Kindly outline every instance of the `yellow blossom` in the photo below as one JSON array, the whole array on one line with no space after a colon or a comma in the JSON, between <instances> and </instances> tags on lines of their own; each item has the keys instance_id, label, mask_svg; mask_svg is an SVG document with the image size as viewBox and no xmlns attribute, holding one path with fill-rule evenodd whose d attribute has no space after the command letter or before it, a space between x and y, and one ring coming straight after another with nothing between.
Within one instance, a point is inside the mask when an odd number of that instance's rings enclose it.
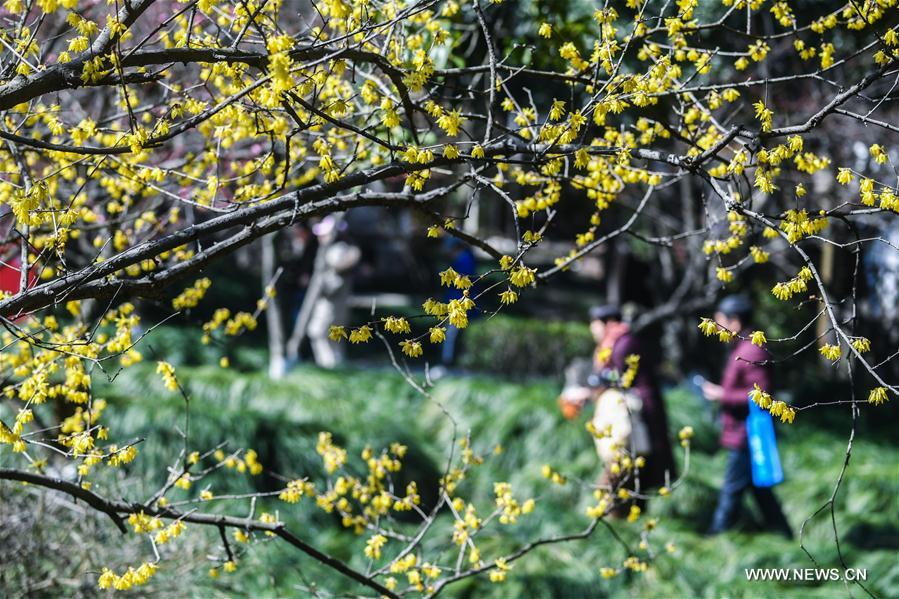
<instances>
[{"instance_id":1,"label":"yellow blossom","mask_svg":"<svg viewBox=\"0 0 899 599\"><path fill-rule=\"evenodd\" d=\"M831 361L835 361L839 359L841 355L841 350L839 345L825 344L819 350L822 356Z\"/></svg>"},{"instance_id":2,"label":"yellow blossom","mask_svg":"<svg viewBox=\"0 0 899 599\"><path fill-rule=\"evenodd\" d=\"M400 345L403 352L406 355L413 358L421 356L423 353L423 349L421 345L418 341L410 340L407 339L401 342Z\"/></svg>"},{"instance_id":3,"label":"yellow blossom","mask_svg":"<svg viewBox=\"0 0 899 599\"><path fill-rule=\"evenodd\" d=\"M873 389L869 392L868 399L868 403L875 405L880 405L884 403L888 400L887 389L881 386Z\"/></svg>"},{"instance_id":4,"label":"yellow blossom","mask_svg":"<svg viewBox=\"0 0 899 599\"><path fill-rule=\"evenodd\" d=\"M762 331L757 330L752 332L751 337L751 343L760 347L767 343L767 339L765 333Z\"/></svg>"},{"instance_id":5,"label":"yellow blossom","mask_svg":"<svg viewBox=\"0 0 899 599\"><path fill-rule=\"evenodd\" d=\"M380 559L383 546L387 543L387 538L380 534L376 534L368 539L364 552L365 556L374 560Z\"/></svg>"}]
</instances>

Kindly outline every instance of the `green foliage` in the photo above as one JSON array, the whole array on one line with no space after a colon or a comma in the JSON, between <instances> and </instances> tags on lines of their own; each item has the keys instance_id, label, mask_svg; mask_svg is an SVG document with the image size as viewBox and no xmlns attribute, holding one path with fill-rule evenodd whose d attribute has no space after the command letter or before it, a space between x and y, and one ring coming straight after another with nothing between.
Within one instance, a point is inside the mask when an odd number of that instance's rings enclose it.
<instances>
[{"instance_id":1,"label":"green foliage","mask_svg":"<svg viewBox=\"0 0 899 599\"><path fill-rule=\"evenodd\" d=\"M492 482L507 479L519 495L538 497L537 509L517 526L478 539L486 560L537 537L579 531L588 523L584 511L591 494L574 482L562 487L550 485L539 473L544 463L562 471L573 481L592 482L600 471L584 425L585 415L575 422L563 421L555 405L556 383L536 381L523 386L481 377L444 379L432 390L434 401L423 400L393 371L357 370L325 372L304 366L279 383L268 381L262 374L207 368L179 368L178 375L191 397L191 448L202 449L231 438L233 447L254 447L265 465L288 477L319 475L320 461L313 448L319 430L345 433L337 440L356 456L367 443L377 448L397 439L409 446L408 474L427 486L441 474L452 439L470 433L476 450L486 461L460 486L460 493L475 500L485 513L492 507ZM702 536L714 507L725 456L716 450L716 428L700 419L695 398L678 388L667 395L672 431L688 423L697 429L687 482L668 499L652 501L648 515L661 518L657 539L674 541L676 554L662 553L647 575L603 580L597 570L627 557L602 527L588 540L544 548L516 563L507 582L498 586L480 577L449 588L446 596L475 597L688 596L771 597L845 597L846 590L839 582L814 585L746 582L744 567L813 567L796 542L757 532L759 522L751 516L742 521L738 532L710 539ZM899 586L899 566L894 561L897 539L894 498L899 490L896 448L879 444L861 431L853 446L852 466L838 497L836 515L847 565L868 568L870 588L880 596ZM184 399L164 389L151 367L128 370L107 390L116 431L158 439L143 449L130 474L139 478L176 458L182 442L171 426L183 421ZM177 580L161 570L158 584L173 584L194 596L232 595L288 596L311 581L326 577L331 590L336 577L280 542L259 543L241 559L239 574L209 580L200 555L193 578L181 572ZM830 497L845 452L845 433L816 430L813 422L799 418L793 427L778 427L787 480L778 490L794 529ZM364 570L363 541L306 500L295 507L267 499L256 508L279 513L280 518L322 549ZM825 512L806 526L806 545L823 567L839 567L829 515ZM215 494L267 489L277 481L227 471L210 479ZM637 542L636 530L615 522L628 542ZM136 495L159 484L155 480L127 490ZM174 501L197 495L198 490L172 492ZM448 538L451 521L445 518L436 525ZM359 590L337 579L336 586L350 593ZM456 426L444 415L441 405L454 416ZM208 542L214 546L216 534L210 530Z\"/></svg>"},{"instance_id":2,"label":"green foliage","mask_svg":"<svg viewBox=\"0 0 899 599\"><path fill-rule=\"evenodd\" d=\"M487 319L474 321L463 334L463 349L460 356L460 364L465 367L503 375L558 376L573 359L591 355L594 345L589 329L585 323L540 320L505 316L497 316Z\"/></svg>"},{"instance_id":3,"label":"green foliage","mask_svg":"<svg viewBox=\"0 0 899 599\"><path fill-rule=\"evenodd\" d=\"M345 385L346 375L306 368L281 382L271 382L264 373L241 373L210 366L195 368L178 368L177 374L190 399L189 448L202 451L215 446L224 439L229 441L226 452L244 448L255 448L263 464L288 478L322 475L321 465L314 448L319 431L332 431L337 443L346 445L357 453L367 444L378 446L395 441L416 443L406 432L411 424L368 399L373 397L409 407L417 397L409 386L398 379L369 372L352 373L353 386ZM171 426L176 423L183 431L187 406L181 395L167 391L153 368L138 368L125 373L111 385L100 387L100 393L110 398L120 416L119 430L125 439L142 436L160 438L162 442L142 447L141 458L136 463L141 471L161 473L176 459L183 443L180 433ZM215 482L219 491L242 492L272 485L276 482L243 477L221 476ZM147 409L146 397L153 397L153 409ZM343 438L348 430L353 438Z\"/></svg>"}]
</instances>

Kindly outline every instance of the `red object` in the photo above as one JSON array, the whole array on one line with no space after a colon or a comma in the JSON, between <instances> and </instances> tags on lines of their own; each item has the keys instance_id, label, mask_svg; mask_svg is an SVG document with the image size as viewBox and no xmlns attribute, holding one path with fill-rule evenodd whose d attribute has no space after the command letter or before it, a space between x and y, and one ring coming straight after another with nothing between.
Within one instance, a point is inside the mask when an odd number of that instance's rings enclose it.
<instances>
[{"instance_id":1,"label":"red object","mask_svg":"<svg viewBox=\"0 0 899 599\"><path fill-rule=\"evenodd\" d=\"M0 290L7 294L15 294L20 291L21 279L21 260L17 257L13 257L6 260L0 266ZM38 277L34 274L34 266L33 264L28 275L27 288L33 287Z\"/></svg>"},{"instance_id":2,"label":"red object","mask_svg":"<svg viewBox=\"0 0 899 599\"><path fill-rule=\"evenodd\" d=\"M772 382L770 368L759 364L769 359L769 353L764 349L754 345L747 339L739 339L728 359L721 383L723 395L720 401L722 430L720 440L722 446L729 449L740 449L746 445L746 420L749 411L748 396L757 383L762 390L770 391Z\"/></svg>"},{"instance_id":3,"label":"red object","mask_svg":"<svg viewBox=\"0 0 899 599\"><path fill-rule=\"evenodd\" d=\"M558 399L558 404L562 413L564 418L568 420L572 420L578 417L581 411L581 407L573 403L565 401L561 398Z\"/></svg>"}]
</instances>

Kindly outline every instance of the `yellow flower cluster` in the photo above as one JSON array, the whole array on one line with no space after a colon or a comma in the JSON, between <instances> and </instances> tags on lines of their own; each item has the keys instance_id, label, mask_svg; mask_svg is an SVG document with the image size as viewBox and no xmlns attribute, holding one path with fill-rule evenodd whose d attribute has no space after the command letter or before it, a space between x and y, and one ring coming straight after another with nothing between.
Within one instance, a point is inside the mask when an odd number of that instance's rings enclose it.
<instances>
[{"instance_id":1,"label":"yellow flower cluster","mask_svg":"<svg viewBox=\"0 0 899 599\"><path fill-rule=\"evenodd\" d=\"M349 338L350 342L355 344L368 342L372 337L372 331L370 327L366 325L363 325L351 331Z\"/></svg>"},{"instance_id":2,"label":"yellow flower cluster","mask_svg":"<svg viewBox=\"0 0 899 599\"><path fill-rule=\"evenodd\" d=\"M525 287L532 284L535 280L535 269L529 268L523 265L519 265L510 272L509 277L509 281L514 285L518 287Z\"/></svg>"},{"instance_id":3,"label":"yellow flower cluster","mask_svg":"<svg viewBox=\"0 0 899 599\"><path fill-rule=\"evenodd\" d=\"M240 457L239 452L227 456L220 448L213 453L216 460L221 464L230 469L235 469L241 473L248 472L254 476L260 474L263 470L263 466L258 460L258 455L256 451L252 449L248 449L243 452L243 457ZM199 458L198 452L193 452L188 458L188 462L192 464L197 462Z\"/></svg>"},{"instance_id":4,"label":"yellow flower cluster","mask_svg":"<svg viewBox=\"0 0 899 599\"><path fill-rule=\"evenodd\" d=\"M638 372L640 360L640 356L636 354L629 354L625 359L625 361L627 368L621 376L621 386L626 389L631 387L635 379Z\"/></svg>"},{"instance_id":5,"label":"yellow flower cluster","mask_svg":"<svg viewBox=\"0 0 899 599\"><path fill-rule=\"evenodd\" d=\"M211 280L207 278L200 278L192 286L186 289L180 294L173 299L172 304L173 308L177 310L182 310L196 307L203 298L208 290L211 286Z\"/></svg>"},{"instance_id":6,"label":"yellow flower cluster","mask_svg":"<svg viewBox=\"0 0 899 599\"><path fill-rule=\"evenodd\" d=\"M224 332L230 336L235 336L240 334L245 330L253 331L257 326L257 321L255 316L246 312L239 312L232 318L225 323Z\"/></svg>"},{"instance_id":7,"label":"yellow flower cluster","mask_svg":"<svg viewBox=\"0 0 899 599\"><path fill-rule=\"evenodd\" d=\"M173 366L169 363L165 361L159 361L158 363L156 372L162 376L165 388L171 391L177 391L179 388L179 384L177 380Z\"/></svg>"},{"instance_id":8,"label":"yellow flower cluster","mask_svg":"<svg viewBox=\"0 0 899 599\"><path fill-rule=\"evenodd\" d=\"M211 320L203 324L203 328L204 334L202 338L203 344L208 344L211 340L212 333L216 330L229 319L231 314L229 309L225 308L220 308L215 311Z\"/></svg>"},{"instance_id":9,"label":"yellow flower cluster","mask_svg":"<svg viewBox=\"0 0 899 599\"><path fill-rule=\"evenodd\" d=\"M761 100L753 104L756 118L760 121L762 130L766 132L771 130L773 118L773 111L766 107L764 103Z\"/></svg>"},{"instance_id":10,"label":"yellow flower cluster","mask_svg":"<svg viewBox=\"0 0 899 599\"><path fill-rule=\"evenodd\" d=\"M805 292L808 288L807 284L813 277L812 271L807 267L803 267L796 276L786 282L778 282L772 289L772 294L778 299L784 301L788 300L796 294Z\"/></svg>"},{"instance_id":11,"label":"yellow flower cluster","mask_svg":"<svg viewBox=\"0 0 899 599\"><path fill-rule=\"evenodd\" d=\"M865 353L871 351L871 344L870 340L864 337L856 337L851 340L851 345L857 352L861 353Z\"/></svg>"},{"instance_id":12,"label":"yellow flower cluster","mask_svg":"<svg viewBox=\"0 0 899 599\"><path fill-rule=\"evenodd\" d=\"M563 485L567 483L566 477L560 473L556 471L548 464L543 464L541 471L543 477L558 485Z\"/></svg>"},{"instance_id":13,"label":"yellow flower cluster","mask_svg":"<svg viewBox=\"0 0 899 599\"><path fill-rule=\"evenodd\" d=\"M313 483L306 480L291 480L286 487L279 495L279 499L288 503L297 503L301 497L314 495L315 491Z\"/></svg>"},{"instance_id":14,"label":"yellow flower cluster","mask_svg":"<svg viewBox=\"0 0 899 599\"><path fill-rule=\"evenodd\" d=\"M511 485L506 482L494 482L495 503L501 511L499 519L500 523L505 524L515 524L520 516L528 514L532 512L536 502L532 499L528 499L521 503L514 498Z\"/></svg>"},{"instance_id":15,"label":"yellow flower cluster","mask_svg":"<svg viewBox=\"0 0 899 599\"><path fill-rule=\"evenodd\" d=\"M840 359L842 353L841 349L839 345L825 344L819 348L819 352L828 360L833 362Z\"/></svg>"},{"instance_id":16,"label":"yellow flower cluster","mask_svg":"<svg viewBox=\"0 0 899 599\"><path fill-rule=\"evenodd\" d=\"M761 389L758 384L754 384L754 388L749 395L750 400L756 403L761 409L769 411L773 416L778 417L785 423L793 423L796 414L795 410L784 402L778 400L774 400L769 393Z\"/></svg>"},{"instance_id":17,"label":"yellow flower cluster","mask_svg":"<svg viewBox=\"0 0 899 599\"><path fill-rule=\"evenodd\" d=\"M682 446L685 447L689 446L690 440L694 434L694 429L690 426L685 426L679 431L678 436Z\"/></svg>"},{"instance_id":18,"label":"yellow flower cluster","mask_svg":"<svg viewBox=\"0 0 899 599\"><path fill-rule=\"evenodd\" d=\"M124 448L120 449L115 445L109 445L109 451L110 455L107 461L109 465L114 467L130 463L136 458L138 451L134 445L130 445Z\"/></svg>"},{"instance_id":19,"label":"yellow flower cluster","mask_svg":"<svg viewBox=\"0 0 899 599\"><path fill-rule=\"evenodd\" d=\"M325 469L329 474L332 473L345 464L347 455L345 449L338 446L333 443L332 436L330 432L320 432L316 446L316 451L322 458L324 463Z\"/></svg>"},{"instance_id":20,"label":"yellow flower cluster","mask_svg":"<svg viewBox=\"0 0 899 599\"><path fill-rule=\"evenodd\" d=\"M423 353L423 349L421 343L417 341L408 339L401 342L400 345L403 353L408 356L413 358L420 357Z\"/></svg>"},{"instance_id":21,"label":"yellow flower cluster","mask_svg":"<svg viewBox=\"0 0 899 599\"><path fill-rule=\"evenodd\" d=\"M145 514L144 512L139 512L130 515L128 519L129 524L133 527L135 533L144 533L156 531L164 526L162 522L159 518Z\"/></svg>"},{"instance_id":22,"label":"yellow flower cluster","mask_svg":"<svg viewBox=\"0 0 899 599\"><path fill-rule=\"evenodd\" d=\"M705 336L717 335L720 341L725 343L730 341L734 338L734 333L719 325L714 321L708 318L702 318L698 327Z\"/></svg>"},{"instance_id":23,"label":"yellow flower cluster","mask_svg":"<svg viewBox=\"0 0 899 599\"><path fill-rule=\"evenodd\" d=\"M382 549L387 542L387 538L383 535L377 534L369 538L366 544L364 551L365 556L373 560L378 560L381 556Z\"/></svg>"},{"instance_id":24,"label":"yellow flower cluster","mask_svg":"<svg viewBox=\"0 0 899 599\"><path fill-rule=\"evenodd\" d=\"M156 564L147 563L143 563L136 569L129 567L127 571L121 575L117 575L108 568L103 568L98 580L98 585L100 589L129 590L136 586L140 586L145 585L156 572L158 568Z\"/></svg>"},{"instance_id":25,"label":"yellow flower cluster","mask_svg":"<svg viewBox=\"0 0 899 599\"><path fill-rule=\"evenodd\" d=\"M384 328L387 332L394 333L408 333L412 331L408 321L402 317L389 316L383 319L382 320Z\"/></svg>"},{"instance_id":26,"label":"yellow flower cluster","mask_svg":"<svg viewBox=\"0 0 899 599\"><path fill-rule=\"evenodd\" d=\"M181 535L186 528L186 525L180 520L176 520L168 526L157 532L154 538L155 542L159 545L164 544Z\"/></svg>"},{"instance_id":27,"label":"yellow flower cluster","mask_svg":"<svg viewBox=\"0 0 899 599\"><path fill-rule=\"evenodd\" d=\"M497 558L494 563L494 568L490 571L489 576L490 582L497 583L505 581L507 574L511 567L504 558Z\"/></svg>"},{"instance_id":28,"label":"yellow flower cluster","mask_svg":"<svg viewBox=\"0 0 899 599\"><path fill-rule=\"evenodd\" d=\"M876 387L870 391L867 399L868 403L875 405L880 405L889 400L886 387Z\"/></svg>"}]
</instances>

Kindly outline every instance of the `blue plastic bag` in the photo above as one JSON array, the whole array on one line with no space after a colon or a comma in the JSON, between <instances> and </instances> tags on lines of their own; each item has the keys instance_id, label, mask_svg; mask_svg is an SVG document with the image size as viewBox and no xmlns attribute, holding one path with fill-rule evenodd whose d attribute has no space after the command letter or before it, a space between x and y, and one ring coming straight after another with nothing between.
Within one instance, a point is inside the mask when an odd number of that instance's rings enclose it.
<instances>
[{"instance_id":1,"label":"blue plastic bag","mask_svg":"<svg viewBox=\"0 0 899 599\"><path fill-rule=\"evenodd\" d=\"M750 453L752 482L755 487L771 487L784 481L784 476L778 452L773 420L771 414L761 409L755 402L749 399L749 413L746 423L748 444Z\"/></svg>"}]
</instances>

